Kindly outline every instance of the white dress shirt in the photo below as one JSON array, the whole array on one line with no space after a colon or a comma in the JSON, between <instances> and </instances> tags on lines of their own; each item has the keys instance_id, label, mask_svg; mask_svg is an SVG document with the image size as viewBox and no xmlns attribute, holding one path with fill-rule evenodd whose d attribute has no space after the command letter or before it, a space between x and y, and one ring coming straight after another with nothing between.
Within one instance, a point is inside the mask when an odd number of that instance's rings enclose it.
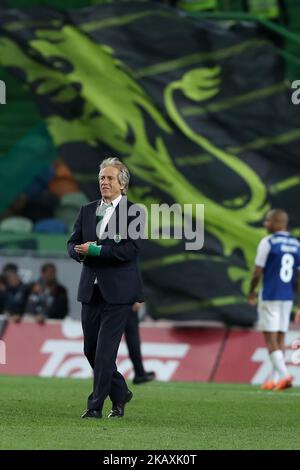
<instances>
[{"instance_id":1,"label":"white dress shirt","mask_svg":"<svg viewBox=\"0 0 300 470\"><path fill-rule=\"evenodd\" d=\"M112 206L108 207L102 220L99 232L98 231L97 235L100 240L102 236L108 223L114 212L122 197L122 194L116 198L112 201L111 202ZM104 203L103 199L102 199L99 207L101 207Z\"/></svg>"},{"instance_id":2,"label":"white dress shirt","mask_svg":"<svg viewBox=\"0 0 300 470\"><path fill-rule=\"evenodd\" d=\"M102 236L108 223L114 212L122 197L122 194L116 198L112 201L111 202L112 206L108 207L102 220L99 232L97 234L99 240ZM100 205L98 207L102 206L104 202L102 198ZM95 284L97 284L97 277L95 280Z\"/></svg>"}]
</instances>

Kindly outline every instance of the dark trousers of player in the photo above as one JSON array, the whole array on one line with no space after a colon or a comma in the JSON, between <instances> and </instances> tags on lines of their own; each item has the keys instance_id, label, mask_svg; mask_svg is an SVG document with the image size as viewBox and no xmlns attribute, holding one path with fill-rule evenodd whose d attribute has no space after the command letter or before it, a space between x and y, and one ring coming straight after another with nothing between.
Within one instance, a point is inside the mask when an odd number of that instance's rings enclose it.
<instances>
[{"instance_id":1,"label":"dark trousers of player","mask_svg":"<svg viewBox=\"0 0 300 470\"><path fill-rule=\"evenodd\" d=\"M84 337L84 353L88 360L94 372L94 376L93 391L88 398L87 407L89 409L102 410L104 401L108 395L113 403L119 403L124 402L128 388L123 376L118 371L115 363L120 342L130 313L132 308L132 304L116 305L108 304L104 300L100 292L99 286L95 284L92 298L89 303L82 303L82 325Z\"/></svg>"},{"instance_id":2,"label":"dark trousers of player","mask_svg":"<svg viewBox=\"0 0 300 470\"><path fill-rule=\"evenodd\" d=\"M129 356L133 364L134 368L135 376L144 376L145 372L142 361L141 348L141 344L139 332L139 327L138 314L132 311L128 319L125 329L125 335L126 343L128 348Z\"/></svg>"}]
</instances>

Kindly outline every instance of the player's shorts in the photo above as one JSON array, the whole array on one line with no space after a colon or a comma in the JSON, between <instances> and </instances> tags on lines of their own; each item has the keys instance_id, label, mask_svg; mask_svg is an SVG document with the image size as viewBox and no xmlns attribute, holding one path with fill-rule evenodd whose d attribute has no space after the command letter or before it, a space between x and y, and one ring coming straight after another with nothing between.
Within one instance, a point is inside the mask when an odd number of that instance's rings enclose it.
<instances>
[{"instance_id":1,"label":"player's shorts","mask_svg":"<svg viewBox=\"0 0 300 470\"><path fill-rule=\"evenodd\" d=\"M293 305L293 301L266 301L259 299L258 306L258 318L257 329L261 331L270 332L287 332L289 325L290 317Z\"/></svg>"}]
</instances>

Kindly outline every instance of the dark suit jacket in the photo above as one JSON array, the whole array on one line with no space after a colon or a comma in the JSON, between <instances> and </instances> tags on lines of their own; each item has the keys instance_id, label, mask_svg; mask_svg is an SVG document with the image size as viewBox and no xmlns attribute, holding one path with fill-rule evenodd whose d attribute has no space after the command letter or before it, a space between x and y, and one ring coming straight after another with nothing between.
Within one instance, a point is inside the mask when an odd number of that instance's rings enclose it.
<instances>
[{"instance_id":1,"label":"dark suit jacket","mask_svg":"<svg viewBox=\"0 0 300 470\"><path fill-rule=\"evenodd\" d=\"M138 258L140 247L141 239L135 240L123 237L119 242L116 236L115 239L106 238L97 242L102 245L100 256L88 256L82 261L81 257L74 250L75 245L96 240L96 212L98 201L94 201L82 207L75 223L74 228L68 243L68 251L70 256L77 261L83 264L79 286L77 300L81 302L88 303L91 299L94 287L94 282L97 276L98 284L103 297L106 302L112 304L124 304L144 301L142 280L138 265ZM115 217L117 221L116 226L116 235L119 235L119 229L118 218L120 202L114 212L112 218ZM122 203L127 202L127 208L133 205L126 198L122 198ZM127 230L130 223L135 217L128 217Z\"/></svg>"}]
</instances>

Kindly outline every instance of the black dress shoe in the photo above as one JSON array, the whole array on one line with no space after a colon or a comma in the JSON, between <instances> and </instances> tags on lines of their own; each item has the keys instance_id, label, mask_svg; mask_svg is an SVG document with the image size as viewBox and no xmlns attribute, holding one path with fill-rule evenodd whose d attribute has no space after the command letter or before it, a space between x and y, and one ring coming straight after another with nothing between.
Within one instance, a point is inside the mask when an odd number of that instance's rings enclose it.
<instances>
[{"instance_id":1,"label":"black dress shoe","mask_svg":"<svg viewBox=\"0 0 300 470\"><path fill-rule=\"evenodd\" d=\"M155 373L151 371L152 372L145 372L145 374L141 376L136 376L134 377L133 382L135 384L140 384L145 383L151 381L155 379Z\"/></svg>"},{"instance_id":2,"label":"black dress shoe","mask_svg":"<svg viewBox=\"0 0 300 470\"><path fill-rule=\"evenodd\" d=\"M85 411L81 417L82 418L94 418L98 419L102 418L102 414L101 411L97 410L89 409Z\"/></svg>"},{"instance_id":3,"label":"black dress shoe","mask_svg":"<svg viewBox=\"0 0 300 470\"><path fill-rule=\"evenodd\" d=\"M133 393L129 390L128 389L125 401L121 403L115 404L113 403L112 409L108 415L108 418L120 418L124 416L124 410L126 403L127 403L132 399L133 395Z\"/></svg>"}]
</instances>

